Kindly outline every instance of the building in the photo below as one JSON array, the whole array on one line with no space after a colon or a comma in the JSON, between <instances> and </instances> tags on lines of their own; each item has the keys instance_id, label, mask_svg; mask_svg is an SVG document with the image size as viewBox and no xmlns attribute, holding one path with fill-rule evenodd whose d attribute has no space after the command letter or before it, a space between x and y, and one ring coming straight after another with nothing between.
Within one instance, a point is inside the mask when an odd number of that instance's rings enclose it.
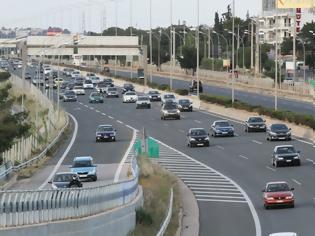
<instances>
[{"instance_id":1,"label":"building","mask_svg":"<svg viewBox=\"0 0 315 236\"><path fill-rule=\"evenodd\" d=\"M275 44L276 40L276 0L262 0L262 12L259 18L259 32L260 42L271 44ZM283 39L287 37L292 37L294 24L293 18L293 14L295 14L295 11L288 9L278 9L278 43L282 43Z\"/></svg>"}]
</instances>

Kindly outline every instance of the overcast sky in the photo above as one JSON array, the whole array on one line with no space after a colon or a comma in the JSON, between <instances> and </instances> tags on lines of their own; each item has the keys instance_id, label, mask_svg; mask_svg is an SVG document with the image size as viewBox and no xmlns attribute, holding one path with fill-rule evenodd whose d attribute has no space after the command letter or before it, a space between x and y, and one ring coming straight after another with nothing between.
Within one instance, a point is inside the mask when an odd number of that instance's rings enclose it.
<instances>
[{"instance_id":1,"label":"overcast sky","mask_svg":"<svg viewBox=\"0 0 315 236\"><path fill-rule=\"evenodd\" d=\"M3 0L1 3L0 26L11 27L37 27L46 28L49 26L57 26L69 29L74 32L80 32L83 24L83 12L85 12L85 29L99 32L104 24L101 22L106 22L105 27L115 26L115 0L8 0ZM118 8L118 26L125 28L130 25L130 2L132 2L132 9L133 15L132 19L134 27L149 28L149 0L116 0ZM196 25L197 19L197 8L196 6L197 0L173 0L173 23L185 20L188 25ZM233 0L200 0L200 23L204 24L213 25L214 13L218 10L220 14L226 11L227 6ZM152 0L152 27L170 25L170 4L171 0ZM261 0L235 0L236 4L236 15L245 18L247 10L252 15L258 15L261 11ZM105 15L107 20L102 20Z\"/></svg>"}]
</instances>

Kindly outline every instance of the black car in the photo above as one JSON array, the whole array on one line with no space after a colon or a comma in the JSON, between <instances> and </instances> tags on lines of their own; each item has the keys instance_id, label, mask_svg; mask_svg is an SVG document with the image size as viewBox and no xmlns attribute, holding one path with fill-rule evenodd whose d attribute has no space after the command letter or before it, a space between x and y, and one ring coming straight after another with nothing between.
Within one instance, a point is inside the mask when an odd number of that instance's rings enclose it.
<instances>
[{"instance_id":1,"label":"black car","mask_svg":"<svg viewBox=\"0 0 315 236\"><path fill-rule=\"evenodd\" d=\"M74 173L70 172L64 172L55 174L52 180L48 182L48 183L52 184L52 188L54 189L67 188L81 188L82 186L82 184L78 175Z\"/></svg>"},{"instance_id":2,"label":"black car","mask_svg":"<svg viewBox=\"0 0 315 236\"><path fill-rule=\"evenodd\" d=\"M191 129L190 129L187 135L187 146L189 147L202 146L209 147L209 134L204 130L206 129L200 128L193 128Z\"/></svg>"},{"instance_id":3,"label":"black car","mask_svg":"<svg viewBox=\"0 0 315 236\"><path fill-rule=\"evenodd\" d=\"M123 94L127 92L128 91L135 91L135 89L133 85L134 84L124 84L123 87L123 91L122 92Z\"/></svg>"},{"instance_id":4,"label":"black car","mask_svg":"<svg viewBox=\"0 0 315 236\"><path fill-rule=\"evenodd\" d=\"M161 111L161 120L166 120L167 118L171 118L180 120L180 112L177 107L177 103L171 101L167 101L167 102L163 104Z\"/></svg>"},{"instance_id":5,"label":"black car","mask_svg":"<svg viewBox=\"0 0 315 236\"><path fill-rule=\"evenodd\" d=\"M274 149L271 162L273 166L277 167L285 165L294 165L299 166L301 165L300 156L300 151L296 151L293 145L282 145L280 146L276 146Z\"/></svg>"},{"instance_id":6,"label":"black car","mask_svg":"<svg viewBox=\"0 0 315 236\"><path fill-rule=\"evenodd\" d=\"M182 112L187 111L192 112L193 110L193 106L192 102L188 99L179 99L178 102L178 109Z\"/></svg>"},{"instance_id":7,"label":"black car","mask_svg":"<svg viewBox=\"0 0 315 236\"><path fill-rule=\"evenodd\" d=\"M52 77L53 79L58 78L58 71L53 71L52 73Z\"/></svg>"},{"instance_id":8,"label":"black car","mask_svg":"<svg viewBox=\"0 0 315 236\"><path fill-rule=\"evenodd\" d=\"M70 90L66 91L65 92L63 96L63 101L66 102L76 102L77 100L77 96L75 92L71 90L69 91Z\"/></svg>"},{"instance_id":9,"label":"black car","mask_svg":"<svg viewBox=\"0 0 315 236\"><path fill-rule=\"evenodd\" d=\"M61 89L66 89L69 83L67 82L62 82L59 87Z\"/></svg>"},{"instance_id":10,"label":"black car","mask_svg":"<svg viewBox=\"0 0 315 236\"><path fill-rule=\"evenodd\" d=\"M233 137L234 135L234 129L233 125L232 125L226 120L217 120L219 121L214 121L212 125L211 126L212 134L210 134L214 137L221 136L228 136Z\"/></svg>"},{"instance_id":11,"label":"black car","mask_svg":"<svg viewBox=\"0 0 315 236\"><path fill-rule=\"evenodd\" d=\"M103 79L103 83L106 84L107 87L114 87L114 83L112 79L110 78L105 78L107 79Z\"/></svg>"},{"instance_id":12,"label":"black car","mask_svg":"<svg viewBox=\"0 0 315 236\"><path fill-rule=\"evenodd\" d=\"M197 92L197 85L198 85L196 80L192 80L192 81L189 87L189 91L192 92L190 93ZM203 88L202 83L203 82L199 81L199 93L202 93L203 92Z\"/></svg>"},{"instance_id":13,"label":"black car","mask_svg":"<svg viewBox=\"0 0 315 236\"><path fill-rule=\"evenodd\" d=\"M274 140L286 140L290 141L291 139L291 128L289 128L284 124L272 124L267 130L267 140L273 141Z\"/></svg>"},{"instance_id":14,"label":"black car","mask_svg":"<svg viewBox=\"0 0 315 236\"><path fill-rule=\"evenodd\" d=\"M28 72L26 72L25 75L25 79L29 79L30 80L32 78L30 73Z\"/></svg>"},{"instance_id":15,"label":"black car","mask_svg":"<svg viewBox=\"0 0 315 236\"><path fill-rule=\"evenodd\" d=\"M250 117L246 120L244 126L245 124L245 132L257 131L261 131L266 132L266 126L265 122L266 122L263 118L258 116L253 116L255 117Z\"/></svg>"},{"instance_id":16,"label":"black car","mask_svg":"<svg viewBox=\"0 0 315 236\"><path fill-rule=\"evenodd\" d=\"M161 94L158 92L160 91L152 90L150 91L149 91L147 95L149 96L151 102L152 101L161 101Z\"/></svg>"},{"instance_id":17,"label":"black car","mask_svg":"<svg viewBox=\"0 0 315 236\"><path fill-rule=\"evenodd\" d=\"M113 125L99 125L96 131L96 142L103 141L111 141L115 142L116 140L116 130L111 126Z\"/></svg>"}]
</instances>

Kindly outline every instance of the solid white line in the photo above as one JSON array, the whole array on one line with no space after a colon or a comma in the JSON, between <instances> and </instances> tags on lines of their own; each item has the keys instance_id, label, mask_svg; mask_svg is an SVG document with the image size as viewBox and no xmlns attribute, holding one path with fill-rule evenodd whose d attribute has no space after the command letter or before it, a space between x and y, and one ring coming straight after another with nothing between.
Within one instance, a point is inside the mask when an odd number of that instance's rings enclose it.
<instances>
[{"instance_id":1,"label":"solid white line","mask_svg":"<svg viewBox=\"0 0 315 236\"><path fill-rule=\"evenodd\" d=\"M216 145L216 147L222 150L226 149L225 148L219 145Z\"/></svg>"},{"instance_id":2,"label":"solid white line","mask_svg":"<svg viewBox=\"0 0 315 236\"><path fill-rule=\"evenodd\" d=\"M190 186L192 187L188 187L193 191L198 190L204 190L204 191L208 190L223 191L236 192L240 193L238 189L226 188L220 188L222 187L216 188L212 187L208 188L196 187Z\"/></svg>"},{"instance_id":3,"label":"solid white line","mask_svg":"<svg viewBox=\"0 0 315 236\"><path fill-rule=\"evenodd\" d=\"M58 161L53 170L44 182L40 185L39 189L43 189L50 180L52 180L53 177L57 171L60 167L62 163L72 147L76 139L78 131L78 123L75 117L69 113L67 113L72 119L73 120L75 125L73 134L70 142L68 146L61 157Z\"/></svg>"},{"instance_id":4,"label":"solid white line","mask_svg":"<svg viewBox=\"0 0 315 236\"><path fill-rule=\"evenodd\" d=\"M182 174L177 173L177 176L182 177L210 177L208 178L217 177L221 177L220 175L208 173L200 173L192 172L189 174L186 173Z\"/></svg>"},{"instance_id":5,"label":"solid white line","mask_svg":"<svg viewBox=\"0 0 315 236\"><path fill-rule=\"evenodd\" d=\"M197 201L212 202L218 202L233 203L243 203L247 204L247 201L246 200L242 201L240 200L236 201L238 200L232 201L234 200L229 200L213 199L208 199L196 198ZM257 234L257 233L256 231L256 236L261 236L261 234Z\"/></svg>"},{"instance_id":6,"label":"solid white line","mask_svg":"<svg viewBox=\"0 0 315 236\"><path fill-rule=\"evenodd\" d=\"M115 119L111 116L108 116L108 118L113 119Z\"/></svg>"},{"instance_id":7,"label":"solid white line","mask_svg":"<svg viewBox=\"0 0 315 236\"><path fill-rule=\"evenodd\" d=\"M98 113L100 113L100 111L98 110L94 110Z\"/></svg>"},{"instance_id":8,"label":"solid white line","mask_svg":"<svg viewBox=\"0 0 315 236\"><path fill-rule=\"evenodd\" d=\"M277 170L268 166L265 167L270 170L275 172Z\"/></svg>"},{"instance_id":9,"label":"solid white line","mask_svg":"<svg viewBox=\"0 0 315 236\"><path fill-rule=\"evenodd\" d=\"M195 195L197 199L198 198L200 197L203 198L203 197L206 198L218 198L222 199L220 198L225 199L244 199L244 197L230 196L214 195L209 195L197 194Z\"/></svg>"},{"instance_id":10,"label":"solid white line","mask_svg":"<svg viewBox=\"0 0 315 236\"><path fill-rule=\"evenodd\" d=\"M88 105L83 105L87 108L88 108Z\"/></svg>"},{"instance_id":11,"label":"solid white line","mask_svg":"<svg viewBox=\"0 0 315 236\"><path fill-rule=\"evenodd\" d=\"M240 155L238 156L244 159L247 159L248 161L249 158L243 155Z\"/></svg>"},{"instance_id":12,"label":"solid white line","mask_svg":"<svg viewBox=\"0 0 315 236\"><path fill-rule=\"evenodd\" d=\"M295 179L292 179L292 181L299 185L302 185L302 183L301 183Z\"/></svg>"},{"instance_id":13,"label":"solid white line","mask_svg":"<svg viewBox=\"0 0 315 236\"><path fill-rule=\"evenodd\" d=\"M209 177L208 178L202 177L182 177L180 178L184 181L185 180L193 180L208 181L206 182L211 181L220 181L224 182L227 180L223 181L224 180L223 178L219 178Z\"/></svg>"},{"instance_id":14,"label":"solid white line","mask_svg":"<svg viewBox=\"0 0 315 236\"><path fill-rule=\"evenodd\" d=\"M229 177L222 175L223 176L227 179L231 181L231 183L235 185L240 191L243 195L249 207L253 217L255 226L255 230L256 236L260 236L262 235L262 231L260 222L259 217L253 203L247 194L241 187L241 186L231 179ZM160 141L155 139L157 142L167 147L172 150L181 154L185 157L196 162L196 163L200 163L200 165L207 169L212 170L210 171L215 171L215 170L204 164L181 152ZM216 172L220 174L222 174L217 171Z\"/></svg>"},{"instance_id":15,"label":"solid white line","mask_svg":"<svg viewBox=\"0 0 315 236\"><path fill-rule=\"evenodd\" d=\"M177 130L182 133L185 133L185 131L181 129Z\"/></svg>"},{"instance_id":16,"label":"solid white line","mask_svg":"<svg viewBox=\"0 0 315 236\"><path fill-rule=\"evenodd\" d=\"M240 195L241 197L241 193L239 192L233 192L235 193L227 192L222 192L214 191L216 192L212 191L193 191L193 193L198 194L215 194L230 195Z\"/></svg>"},{"instance_id":17,"label":"solid white line","mask_svg":"<svg viewBox=\"0 0 315 236\"><path fill-rule=\"evenodd\" d=\"M198 120L194 120L196 123L201 124L202 122Z\"/></svg>"},{"instance_id":18,"label":"solid white line","mask_svg":"<svg viewBox=\"0 0 315 236\"><path fill-rule=\"evenodd\" d=\"M308 161L312 163L313 164L315 164L315 161L310 159L305 159Z\"/></svg>"},{"instance_id":19,"label":"solid white line","mask_svg":"<svg viewBox=\"0 0 315 236\"><path fill-rule=\"evenodd\" d=\"M133 129L133 134L132 139L127 150L126 151L115 173L114 182L115 183L119 181L119 179L123 166L129 155L129 154L131 151L136 140L137 134L136 136L136 131L137 130Z\"/></svg>"},{"instance_id":20,"label":"solid white line","mask_svg":"<svg viewBox=\"0 0 315 236\"><path fill-rule=\"evenodd\" d=\"M167 166L165 167L170 166L179 166L184 167L182 166L193 167L200 167L200 165L196 164L194 164L190 162L192 164L182 163L161 163L164 167Z\"/></svg>"},{"instance_id":21,"label":"solid white line","mask_svg":"<svg viewBox=\"0 0 315 236\"><path fill-rule=\"evenodd\" d=\"M118 123L123 124L123 122L119 120L116 120Z\"/></svg>"},{"instance_id":22,"label":"solid white line","mask_svg":"<svg viewBox=\"0 0 315 236\"><path fill-rule=\"evenodd\" d=\"M261 142L256 140L252 140L252 142L260 145L264 143Z\"/></svg>"},{"instance_id":23,"label":"solid white line","mask_svg":"<svg viewBox=\"0 0 315 236\"><path fill-rule=\"evenodd\" d=\"M88 107L92 110L94 110L94 107Z\"/></svg>"},{"instance_id":24,"label":"solid white line","mask_svg":"<svg viewBox=\"0 0 315 236\"><path fill-rule=\"evenodd\" d=\"M214 184L219 184L233 186L231 183L225 180L226 181L220 180L216 180L214 181L210 180L204 181L188 180L183 180L183 182L187 183L191 183L191 184L195 183Z\"/></svg>"},{"instance_id":25,"label":"solid white line","mask_svg":"<svg viewBox=\"0 0 315 236\"><path fill-rule=\"evenodd\" d=\"M104 114L103 112L102 115L106 116L105 112Z\"/></svg>"}]
</instances>

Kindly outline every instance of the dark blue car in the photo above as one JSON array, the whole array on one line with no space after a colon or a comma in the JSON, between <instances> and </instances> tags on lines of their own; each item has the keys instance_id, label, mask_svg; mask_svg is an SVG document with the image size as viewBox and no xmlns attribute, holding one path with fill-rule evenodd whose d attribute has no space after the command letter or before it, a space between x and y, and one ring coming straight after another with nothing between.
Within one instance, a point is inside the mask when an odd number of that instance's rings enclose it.
<instances>
[{"instance_id":1,"label":"dark blue car","mask_svg":"<svg viewBox=\"0 0 315 236\"><path fill-rule=\"evenodd\" d=\"M213 137L222 136L228 136L233 137L234 135L234 129L233 125L231 125L228 121L224 120L220 120L218 121L214 121L212 125L211 124L212 135Z\"/></svg>"},{"instance_id":2,"label":"dark blue car","mask_svg":"<svg viewBox=\"0 0 315 236\"><path fill-rule=\"evenodd\" d=\"M116 129L113 128L112 125L99 125L96 131L96 142L105 141L111 141L115 142L116 140Z\"/></svg>"}]
</instances>

